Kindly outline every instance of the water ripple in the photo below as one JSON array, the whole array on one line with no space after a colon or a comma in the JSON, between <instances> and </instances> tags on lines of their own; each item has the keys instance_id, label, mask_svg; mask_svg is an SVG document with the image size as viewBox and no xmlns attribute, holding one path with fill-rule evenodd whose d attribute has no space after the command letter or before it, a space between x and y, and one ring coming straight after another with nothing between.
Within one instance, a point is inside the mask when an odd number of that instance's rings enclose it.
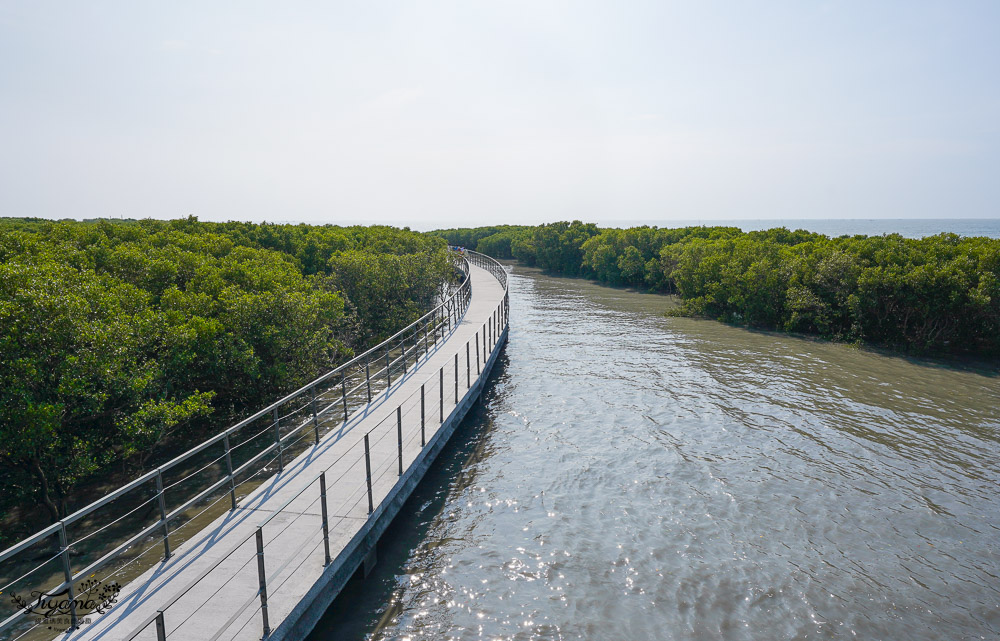
<instances>
[{"instance_id":1,"label":"water ripple","mask_svg":"<svg viewBox=\"0 0 1000 641\"><path fill-rule=\"evenodd\" d=\"M427 479L436 497L423 504L421 533L406 541L404 555L381 601L362 603L355 615L370 638L449 639L976 639L1000 637L1000 460L1000 383L991 373L899 358L812 340L748 331L706 321L664 318L665 299L596 287L583 281L554 279L520 269L512 277L512 326L506 369L488 401L486 424L473 433L474 452L437 480ZM333 638L329 621L312 638Z\"/></svg>"}]
</instances>

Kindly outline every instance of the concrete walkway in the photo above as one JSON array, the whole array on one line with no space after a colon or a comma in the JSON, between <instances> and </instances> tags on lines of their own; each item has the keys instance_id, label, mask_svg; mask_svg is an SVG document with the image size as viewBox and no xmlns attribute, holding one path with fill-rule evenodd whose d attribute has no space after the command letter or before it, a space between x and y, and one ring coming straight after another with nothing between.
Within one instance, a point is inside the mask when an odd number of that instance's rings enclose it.
<instances>
[{"instance_id":1,"label":"concrete walkway","mask_svg":"<svg viewBox=\"0 0 1000 641\"><path fill-rule=\"evenodd\" d=\"M182 545L170 558L124 586L116 604L104 615L88 615L90 622L62 638L96 640L157 639L157 611L163 609L164 637L181 640L220 639L257 640L264 634L256 538L260 526L266 581L269 638L301 638L365 558L371 560L376 541L481 391L488 373L506 337L505 327L495 321L506 292L488 271L472 265L472 299L468 311L453 331L401 379L331 432L239 503L238 508L225 514ZM318 474L325 472L331 562L326 564ZM369 442L373 514L369 513L364 436ZM421 432L421 395L424 420L423 448ZM458 380L456 399L456 356Z\"/></svg>"}]
</instances>

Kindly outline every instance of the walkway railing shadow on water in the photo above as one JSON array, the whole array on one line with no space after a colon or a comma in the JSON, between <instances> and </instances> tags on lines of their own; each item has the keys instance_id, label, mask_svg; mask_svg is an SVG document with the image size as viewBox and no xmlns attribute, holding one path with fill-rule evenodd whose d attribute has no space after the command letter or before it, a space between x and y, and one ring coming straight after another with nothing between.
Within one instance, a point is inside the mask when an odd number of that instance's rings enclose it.
<instances>
[{"instance_id":1,"label":"walkway railing shadow on water","mask_svg":"<svg viewBox=\"0 0 1000 641\"><path fill-rule=\"evenodd\" d=\"M504 296L488 322L465 347L466 383L471 386L471 353L474 346L477 375L507 323L506 271L494 259L464 250L458 266L464 278L452 295L431 311L385 341L168 462L0 553L0 636L4 639L53 638L52 620L32 623L26 610L7 596L20 594L24 601L37 601L39 595L58 595L67 605L65 628L74 628L89 612L76 610L84 595L101 602L93 591L116 582L124 583L172 557L172 550L227 511L236 514L242 499L268 479L284 472L285 464L310 448L319 448L327 433L345 429L352 417L367 415L387 400L393 384L437 350L446 337L459 323L472 302L469 262L488 270L504 287ZM355 466L366 460L366 481L358 498L335 513L346 514L360 502L367 501L367 514L374 513L373 488L390 480L391 472L404 473L404 453L419 437L421 450L426 443L425 424L435 400L441 422L446 417L445 367L421 384L418 428L414 394L396 404L396 408L290 500L295 500L311 489L315 498L282 528L282 532L319 503L322 508L322 537L304 542L313 548L298 561L302 564L323 545L323 564L330 563L327 481L336 484ZM264 576L265 529L280 507L248 537L224 554L191 583L158 608L159 613L138 627L129 638L135 638L146 629L155 630L155 639L167 638L164 618L169 607L254 538L254 554L241 567L258 560L258 589L212 638L218 638L256 601L265 635L269 632L266 595L282 586L275 580L298 555L291 553L280 567ZM371 470L370 459L373 448L391 446L391 432L396 431L399 465ZM454 404L459 402L460 350L454 356ZM271 542L281 531L268 535ZM227 584L240 574L234 571Z\"/></svg>"}]
</instances>

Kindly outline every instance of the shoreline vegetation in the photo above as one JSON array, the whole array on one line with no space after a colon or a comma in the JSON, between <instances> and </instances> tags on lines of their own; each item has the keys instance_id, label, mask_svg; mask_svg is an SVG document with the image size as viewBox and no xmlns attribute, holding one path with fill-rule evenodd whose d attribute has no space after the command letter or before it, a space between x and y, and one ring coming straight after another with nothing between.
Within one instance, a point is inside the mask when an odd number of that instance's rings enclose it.
<instances>
[{"instance_id":1,"label":"shoreline vegetation","mask_svg":"<svg viewBox=\"0 0 1000 641\"><path fill-rule=\"evenodd\" d=\"M631 287L651 292L677 295L682 304L669 315L704 317L753 328L813 335L833 340L874 346L912 355L969 355L994 359L1000 356L1000 240L945 233L912 240L899 235L831 237L803 230L774 229L745 232L736 227L697 226L672 229L643 226L617 230L575 221L532 226L501 226L431 231L452 245L463 246L500 259L514 259L556 275L586 277L607 285Z\"/></svg>"},{"instance_id":2,"label":"shoreline vegetation","mask_svg":"<svg viewBox=\"0 0 1000 641\"><path fill-rule=\"evenodd\" d=\"M453 277L453 258L444 241L434 236L386 226L350 227L201 222L193 217L170 221L59 221L0 218L0 487L0 547L75 510L100 494L100 489L135 476L344 361L409 324L433 305L443 285Z\"/></svg>"}]
</instances>

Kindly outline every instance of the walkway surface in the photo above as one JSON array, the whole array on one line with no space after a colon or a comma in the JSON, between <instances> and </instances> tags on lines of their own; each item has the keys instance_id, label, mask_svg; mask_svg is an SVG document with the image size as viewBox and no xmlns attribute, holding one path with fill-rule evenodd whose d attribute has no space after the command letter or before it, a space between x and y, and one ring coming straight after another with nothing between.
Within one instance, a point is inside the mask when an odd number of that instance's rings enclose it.
<instances>
[{"instance_id":1,"label":"walkway surface","mask_svg":"<svg viewBox=\"0 0 1000 641\"><path fill-rule=\"evenodd\" d=\"M261 640L263 632L256 537L259 525L263 544L269 629L276 630L325 573L319 474L325 471L330 555L335 565L370 520L364 440L368 433L373 505L377 517L382 503L421 456L421 385L423 389L424 440L430 445L436 432L448 426L451 412L467 409L472 393L481 391L480 372L500 347L497 334L503 330L499 323L489 326L505 295L504 289L487 270L471 266L472 298L469 310L449 335L388 389L288 465L224 515L181 545L170 558L125 585L114 607L102 615L89 615L90 622L62 638L113 641L127 638L157 640L156 613L162 608L165 638Z\"/></svg>"}]
</instances>

